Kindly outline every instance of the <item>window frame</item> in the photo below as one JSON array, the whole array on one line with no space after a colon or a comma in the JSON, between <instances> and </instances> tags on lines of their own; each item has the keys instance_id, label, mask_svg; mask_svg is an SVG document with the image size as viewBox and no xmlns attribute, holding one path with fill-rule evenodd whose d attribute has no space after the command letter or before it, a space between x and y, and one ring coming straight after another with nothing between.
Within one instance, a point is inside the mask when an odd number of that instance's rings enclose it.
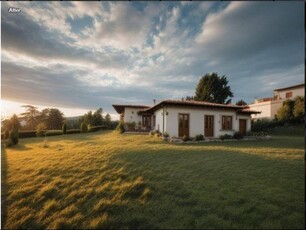
<instances>
[{"instance_id":1,"label":"window frame","mask_svg":"<svg viewBox=\"0 0 306 230\"><path fill-rule=\"evenodd\" d=\"M233 116L229 115L221 115L221 130L233 130ZM227 124L228 121L224 119L227 119L230 118L230 122L231 123Z\"/></svg>"}]
</instances>

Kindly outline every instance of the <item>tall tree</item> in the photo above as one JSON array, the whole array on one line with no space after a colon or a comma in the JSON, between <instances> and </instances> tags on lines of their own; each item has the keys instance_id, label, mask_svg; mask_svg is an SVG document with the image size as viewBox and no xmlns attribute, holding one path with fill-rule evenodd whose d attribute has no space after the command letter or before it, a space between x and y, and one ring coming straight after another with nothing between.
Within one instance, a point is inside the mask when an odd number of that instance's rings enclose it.
<instances>
[{"instance_id":1,"label":"tall tree","mask_svg":"<svg viewBox=\"0 0 306 230\"><path fill-rule=\"evenodd\" d=\"M299 121L303 121L305 116L305 104L304 97L302 96L296 96L294 99L293 116Z\"/></svg>"},{"instance_id":2,"label":"tall tree","mask_svg":"<svg viewBox=\"0 0 306 230\"><path fill-rule=\"evenodd\" d=\"M294 105L294 100L287 99L289 100L284 101L282 107L278 109L276 116L277 119L281 121L286 121L284 122L292 121L294 117L293 115Z\"/></svg>"},{"instance_id":3,"label":"tall tree","mask_svg":"<svg viewBox=\"0 0 306 230\"><path fill-rule=\"evenodd\" d=\"M93 120L92 125L94 126L98 126L103 124L103 115L102 117L103 110L104 109L100 108L96 110L93 115Z\"/></svg>"},{"instance_id":4,"label":"tall tree","mask_svg":"<svg viewBox=\"0 0 306 230\"><path fill-rule=\"evenodd\" d=\"M242 99L238 101L237 100L236 105L240 106L247 105L247 103L243 100Z\"/></svg>"},{"instance_id":5,"label":"tall tree","mask_svg":"<svg viewBox=\"0 0 306 230\"><path fill-rule=\"evenodd\" d=\"M49 108L44 110L45 121L44 122L49 130L57 130L62 129L62 126L64 122L64 118L63 114L59 109L53 108L49 109Z\"/></svg>"},{"instance_id":6,"label":"tall tree","mask_svg":"<svg viewBox=\"0 0 306 230\"><path fill-rule=\"evenodd\" d=\"M38 117L40 113L39 112L37 109L37 107L30 105L24 105L20 107L24 107L26 110L26 112L22 113L21 112L22 119L26 121L26 126L31 129L35 129L36 126L38 122Z\"/></svg>"},{"instance_id":7,"label":"tall tree","mask_svg":"<svg viewBox=\"0 0 306 230\"><path fill-rule=\"evenodd\" d=\"M111 125L111 117L109 113L108 112L105 116L105 123L109 128Z\"/></svg>"},{"instance_id":8,"label":"tall tree","mask_svg":"<svg viewBox=\"0 0 306 230\"><path fill-rule=\"evenodd\" d=\"M1 128L2 130L1 131L5 130L10 131L11 131L13 127L16 129L20 129L21 127L21 126L18 116L15 114L14 113L10 119L5 119L7 120L2 121Z\"/></svg>"},{"instance_id":9,"label":"tall tree","mask_svg":"<svg viewBox=\"0 0 306 230\"><path fill-rule=\"evenodd\" d=\"M216 103L230 103L231 99L229 98L233 97L230 86L227 85L228 81L226 77L224 76L220 77L217 73L213 73L209 74L207 73L200 79L198 84L196 88L195 96L195 100L202 101L204 101Z\"/></svg>"}]
</instances>

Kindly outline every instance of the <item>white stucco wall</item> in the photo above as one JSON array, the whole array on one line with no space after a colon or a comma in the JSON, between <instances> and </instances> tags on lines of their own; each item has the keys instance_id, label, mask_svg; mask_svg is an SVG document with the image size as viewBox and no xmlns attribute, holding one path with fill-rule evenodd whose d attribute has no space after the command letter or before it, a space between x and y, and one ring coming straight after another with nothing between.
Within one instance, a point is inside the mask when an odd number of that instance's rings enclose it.
<instances>
[{"instance_id":1,"label":"white stucco wall","mask_svg":"<svg viewBox=\"0 0 306 230\"><path fill-rule=\"evenodd\" d=\"M252 119L261 119L263 118L274 119L276 114L277 114L277 110L281 107L282 107L283 101L286 101L284 100L276 100L274 101L263 102L247 105L249 106L251 110L259 111L262 113L258 114L252 114Z\"/></svg>"},{"instance_id":2,"label":"white stucco wall","mask_svg":"<svg viewBox=\"0 0 306 230\"><path fill-rule=\"evenodd\" d=\"M228 134L232 135L234 132L239 131L239 119L247 119L247 131L250 131L251 125L251 117L247 116L237 115L237 120L235 111L211 110L199 108L187 108L171 107L167 107L168 116L167 114L166 117L165 131L168 132L172 136L178 136L178 121L179 113L184 113L189 114L189 136L193 137L198 134L204 134L204 115L214 115L214 137L218 137L224 134ZM221 121L223 116L232 116L232 130L221 130ZM161 129L162 129L162 124L160 125ZM159 113L161 114L161 110Z\"/></svg>"},{"instance_id":3,"label":"white stucco wall","mask_svg":"<svg viewBox=\"0 0 306 230\"><path fill-rule=\"evenodd\" d=\"M305 87L298 87L300 88L290 89L278 91L274 91L274 95L278 95L280 98L281 99L286 99L286 93L291 92L292 92L292 97L289 99L293 99L296 96L305 96Z\"/></svg>"},{"instance_id":4,"label":"white stucco wall","mask_svg":"<svg viewBox=\"0 0 306 230\"><path fill-rule=\"evenodd\" d=\"M159 130L161 133L163 128L163 122L162 124L163 118L162 113L162 109L158 109L160 110L156 110L154 113L154 114L156 117L156 123L154 128L153 126L153 130Z\"/></svg>"},{"instance_id":5,"label":"white stucco wall","mask_svg":"<svg viewBox=\"0 0 306 230\"><path fill-rule=\"evenodd\" d=\"M139 113L138 112L143 110L143 108L133 108L125 107L124 116L124 122L135 122L137 126L140 121L142 124L142 116L137 114Z\"/></svg>"}]
</instances>

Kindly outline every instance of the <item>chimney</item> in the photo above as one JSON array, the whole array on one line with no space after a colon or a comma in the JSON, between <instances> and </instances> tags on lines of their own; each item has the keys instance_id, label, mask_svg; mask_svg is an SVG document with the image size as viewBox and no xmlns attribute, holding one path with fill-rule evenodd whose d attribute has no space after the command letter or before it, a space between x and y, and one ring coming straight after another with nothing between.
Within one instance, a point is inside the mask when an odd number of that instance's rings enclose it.
<instances>
[{"instance_id":1,"label":"chimney","mask_svg":"<svg viewBox=\"0 0 306 230\"><path fill-rule=\"evenodd\" d=\"M156 99L153 99L154 106L156 103Z\"/></svg>"}]
</instances>

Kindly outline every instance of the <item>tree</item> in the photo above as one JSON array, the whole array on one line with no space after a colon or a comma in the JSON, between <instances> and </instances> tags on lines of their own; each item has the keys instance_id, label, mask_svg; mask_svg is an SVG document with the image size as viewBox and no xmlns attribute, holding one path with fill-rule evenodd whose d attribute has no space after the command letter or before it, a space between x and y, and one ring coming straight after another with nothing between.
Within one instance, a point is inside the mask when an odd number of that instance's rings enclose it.
<instances>
[{"instance_id":1,"label":"tree","mask_svg":"<svg viewBox=\"0 0 306 230\"><path fill-rule=\"evenodd\" d=\"M64 114L58 109L49 109L49 111L46 122L48 129L61 129L65 119L64 118Z\"/></svg>"},{"instance_id":2,"label":"tree","mask_svg":"<svg viewBox=\"0 0 306 230\"><path fill-rule=\"evenodd\" d=\"M293 115L294 104L294 100L293 100L287 99L289 100L284 101L282 107L278 109L276 116L277 120L283 121L287 122L293 120L294 116Z\"/></svg>"},{"instance_id":3,"label":"tree","mask_svg":"<svg viewBox=\"0 0 306 230\"><path fill-rule=\"evenodd\" d=\"M214 73L210 74L206 74L200 79L195 92L195 100L201 101L205 101L215 103L222 103L222 104L230 102L230 98L233 97L230 86L226 85L228 84L227 78L224 76L220 77L217 73Z\"/></svg>"},{"instance_id":4,"label":"tree","mask_svg":"<svg viewBox=\"0 0 306 230\"><path fill-rule=\"evenodd\" d=\"M22 119L26 121L26 126L31 129L34 130L38 122L38 117L40 113L39 112L37 109L38 108L31 105L24 105L20 107L24 107L26 110L26 112L22 113L21 112L22 118Z\"/></svg>"},{"instance_id":5,"label":"tree","mask_svg":"<svg viewBox=\"0 0 306 230\"><path fill-rule=\"evenodd\" d=\"M105 124L109 127L111 127L111 117L109 113L108 112L105 116Z\"/></svg>"},{"instance_id":6,"label":"tree","mask_svg":"<svg viewBox=\"0 0 306 230\"><path fill-rule=\"evenodd\" d=\"M194 100L194 96L187 96L185 100L188 101Z\"/></svg>"},{"instance_id":7,"label":"tree","mask_svg":"<svg viewBox=\"0 0 306 230\"><path fill-rule=\"evenodd\" d=\"M2 121L2 130L6 130L9 131L13 129L14 126L16 129L20 129L21 127L19 119L17 115L16 114L12 114L14 115L9 119L5 119L7 120Z\"/></svg>"},{"instance_id":8,"label":"tree","mask_svg":"<svg viewBox=\"0 0 306 230\"><path fill-rule=\"evenodd\" d=\"M100 108L96 110L93 115L92 125L95 126L99 126L103 124L103 118L102 114L103 112L102 108Z\"/></svg>"},{"instance_id":9,"label":"tree","mask_svg":"<svg viewBox=\"0 0 306 230\"><path fill-rule=\"evenodd\" d=\"M90 111L86 114L79 120L81 124L83 121L86 125L97 126L98 126L103 124L103 120L102 113L103 112L102 108L98 108L93 114L92 111Z\"/></svg>"},{"instance_id":10,"label":"tree","mask_svg":"<svg viewBox=\"0 0 306 230\"><path fill-rule=\"evenodd\" d=\"M300 96L296 96L294 99L293 114L293 115L297 120L302 121L303 121L305 113L305 110L304 97Z\"/></svg>"},{"instance_id":11,"label":"tree","mask_svg":"<svg viewBox=\"0 0 306 230\"><path fill-rule=\"evenodd\" d=\"M66 134L67 130L67 126L65 122L62 127L62 133L65 134Z\"/></svg>"},{"instance_id":12,"label":"tree","mask_svg":"<svg viewBox=\"0 0 306 230\"><path fill-rule=\"evenodd\" d=\"M247 105L247 103L243 100L242 99L238 101L237 100L236 105L240 106Z\"/></svg>"},{"instance_id":13,"label":"tree","mask_svg":"<svg viewBox=\"0 0 306 230\"><path fill-rule=\"evenodd\" d=\"M82 122L80 128L81 128L81 132L84 133L88 132L88 127L85 122Z\"/></svg>"},{"instance_id":14,"label":"tree","mask_svg":"<svg viewBox=\"0 0 306 230\"><path fill-rule=\"evenodd\" d=\"M36 130L36 135L40 137L44 135L47 128L46 124L43 122L41 122L37 125Z\"/></svg>"}]
</instances>

